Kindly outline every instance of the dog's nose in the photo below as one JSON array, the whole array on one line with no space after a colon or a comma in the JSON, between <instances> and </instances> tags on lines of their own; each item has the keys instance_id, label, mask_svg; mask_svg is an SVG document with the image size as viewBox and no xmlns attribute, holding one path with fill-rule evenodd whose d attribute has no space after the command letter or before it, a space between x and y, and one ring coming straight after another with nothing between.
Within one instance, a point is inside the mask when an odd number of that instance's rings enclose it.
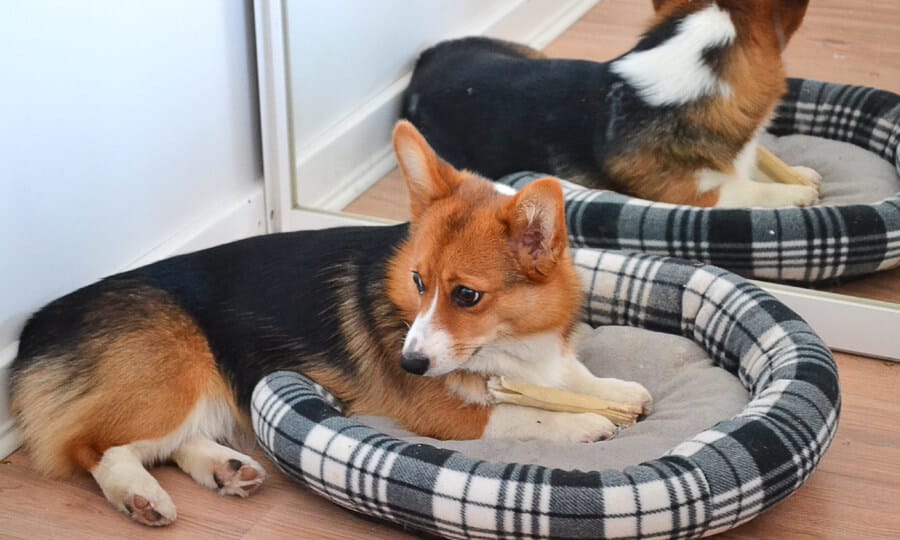
<instances>
[{"instance_id":1,"label":"dog's nose","mask_svg":"<svg viewBox=\"0 0 900 540\"><path fill-rule=\"evenodd\" d=\"M411 353L404 353L401 358L401 367L409 373L417 375L423 375L428 369L430 361L428 357L421 353L413 352Z\"/></svg>"}]
</instances>

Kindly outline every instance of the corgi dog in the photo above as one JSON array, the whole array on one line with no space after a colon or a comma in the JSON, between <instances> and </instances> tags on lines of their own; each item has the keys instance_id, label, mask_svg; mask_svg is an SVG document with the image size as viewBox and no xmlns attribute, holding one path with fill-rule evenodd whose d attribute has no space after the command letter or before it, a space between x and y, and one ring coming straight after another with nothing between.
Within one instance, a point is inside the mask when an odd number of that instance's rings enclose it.
<instances>
[{"instance_id":1,"label":"corgi dog","mask_svg":"<svg viewBox=\"0 0 900 540\"><path fill-rule=\"evenodd\" d=\"M809 0L653 0L657 16L633 49L607 63L547 58L527 46L486 38L467 38L440 43L420 55L403 99L401 116L413 122L439 154L450 163L494 179L521 170L541 171L593 188L603 188L654 201L709 207L771 207L811 205L817 201L820 176L810 168L794 167L808 185L783 185L762 181L755 170L757 139L787 88L781 52L802 21Z\"/></svg>"},{"instance_id":2,"label":"corgi dog","mask_svg":"<svg viewBox=\"0 0 900 540\"><path fill-rule=\"evenodd\" d=\"M252 438L248 409L254 385L275 370L295 370L323 385L355 413L390 417L417 434L443 439L509 438L585 442L607 439L617 428L602 415L553 412L493 402L487 387L488 377L499 376L585 393L646 407L652 399L640 383L594 377L575 357L573 337L583 300L579 279L568 251L561 186L553 179L539 180L515 194L498 191L491 181L457 170L439 158L410 123L400 121L392 135L396 154L411 195L411 224L327 229L260 236L176 257L103 279L48 304L27 321L10 374L11 396L24 441L36 470L53 477L88 470L113 506L145 525L167 525L177 518L173 501L144 466L169 459L202 485L225 494L246 496L258 488L267 474L254 459L232 448Z\"/></svg>"}]
</instances>

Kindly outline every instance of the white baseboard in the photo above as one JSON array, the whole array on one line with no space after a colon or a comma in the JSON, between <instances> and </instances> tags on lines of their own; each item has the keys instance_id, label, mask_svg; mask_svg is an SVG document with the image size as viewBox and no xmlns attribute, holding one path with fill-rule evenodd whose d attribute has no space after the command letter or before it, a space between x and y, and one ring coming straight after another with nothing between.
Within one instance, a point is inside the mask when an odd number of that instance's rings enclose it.
<instances>
[{"instance_id":1,"label":"white baseboard","mask_svg":"<svg viewBox=\"0 0 900 540\"><path fill-rule=\"evenodd\" d=\"M198 219L177 234L155 247L146 254L118 271L131 269L172 255L189 252L234 240L264 233L266 229L265 205L262 186L257 186L238 199ZM6 457L20 446L20 437L9 409L8 380L8 367L15 357L18 346L16 342L0 344L0 457Z\"/></svg>"},{"instance_id":2,"label":"white baseboard","mask_svg":"<svg viewBox=\"0 0 900 540\"><path fill-rule=\"evenodd\" d=\"M15 426L15 421L11 418L8 419L0 425L0 457L5 458L7 457L17 450L21 445L21 438L19 433Z\"/></svg>"},{"instance_id":3,"label":"white baseboard","mask_svg":"<svg viewBox=\"0 0 900 540\"><path fill-rule=\"evenodd\" d=\"M262 185L257 185L242 196L197 219L183 229L128 265L127 269L136 268L167 257L210 247L238 239L265 233L266 229L265 202Z\"/></svg>"},{"instance_id":4,"label":"white baseboard","mask_svg":"<svg viewBox=\"0 0 900 540\"><path fill-rule=\"evenodd\" d=\"M295 192L293 198L300 207L336 211L341 210L396 165L390 144L390 134L401 107L402 94L409 82L412 73L407 73L383 91L359 107L342 121L326 131L311 145L298 152L294 161ZM598 0L522 0L497 19L487 22L480 28L475 28L466 35L485 35L524 43L537 48L544 47L596 4ZM332 188L315 198L304 197L303 180L319 181L328 178Z\"/></svg>"},{"instance_id":5,"label":"white baseboard","mask_svg":"<svg viewBox=\"0 0 900 540\"><path fill-rule=\"evenodd\" d=\"M900 328L900 313L895 304L819 291L811 291L803 288L759 281L753 282L765 289L803 318L831 349L855 354L900 362L900 344L889 328Z\"/></svg>"},{"instance_id":6,"label":"white baseboard","mask_svg":"<svg viewBox=\"0 0 900 540\"><path fill-rule=\"evenodd\" d=\"M7 366L13 361L18 345L18 341L9 344L0 350L0 458L4 458L16 450L20 444L20 437L9 409L8 382L8 373Z\"/></svg>"}]
</instances>

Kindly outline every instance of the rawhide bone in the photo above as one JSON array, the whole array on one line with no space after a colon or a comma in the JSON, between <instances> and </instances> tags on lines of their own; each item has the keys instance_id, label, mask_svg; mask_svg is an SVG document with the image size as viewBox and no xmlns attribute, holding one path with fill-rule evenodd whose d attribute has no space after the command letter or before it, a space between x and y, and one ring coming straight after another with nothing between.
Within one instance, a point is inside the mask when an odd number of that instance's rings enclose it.
<instances>
[{"instance_id":1,"label":"rawhide bone","mask_svg":"<svg viewBox=\"0 0 900 540\"><path fill-rule=\"evenodd\" d=\"M577 413L588 412L603 415L618 426L629 426L634 424L642 411L642 405L628 404L606 400L595 396L571 392L507 379L503 377L493 377L488 380L488 390L497 402L533 407L552 411Z\"/></svg>"},{"instance_id":2,"label":"rawhide bone","mask_svg":"<svg viewBox=\"0 0 900 540\"><path fill-rule=\"evenodd\" d=\"M813 185L790 166L783 161L769 150L760 145L757 149L757 166L760 171L775 182L784 184L807 185Z\"/></svg>"}]
</instances>

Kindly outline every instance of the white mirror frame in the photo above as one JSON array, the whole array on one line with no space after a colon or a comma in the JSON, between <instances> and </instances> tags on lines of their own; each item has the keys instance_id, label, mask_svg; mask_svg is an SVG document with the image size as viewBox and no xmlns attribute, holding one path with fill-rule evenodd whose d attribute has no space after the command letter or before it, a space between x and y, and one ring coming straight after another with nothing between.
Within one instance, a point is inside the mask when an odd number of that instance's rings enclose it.
<instances>
[{"instance_id":1,"label":"white mirror frame","mask_svg":"<svg viewBox=\"0 0 900 540\"><path fill-rule=\"evenodd\" d=\"M288 94L288 77L285 52L284 17L281 0L254 0L261 128L262 133L267 229L271 232L351 225L383 225L390 222L374 218L302 207L295 203L292 168ZM754 281L804 318L823 339L828 346L836 350L900 362L900 340L892 333L900 328L900 307L894 304L761 281Z\"/></svg>"},{"instance_id":2,"label":"white mirror frame","mask_svg":"<svg viewBox=\"0 0 900 540\"><path fill-rule=\"evenodd\" d=\"M348 215L298 207L294 201L288 95L288 79L282 2L278 0L255 0L254 7L259 95L267 224L267 232L274 232L378 223L376 220L355 218Z\"/></svg>"}]
</instances>

